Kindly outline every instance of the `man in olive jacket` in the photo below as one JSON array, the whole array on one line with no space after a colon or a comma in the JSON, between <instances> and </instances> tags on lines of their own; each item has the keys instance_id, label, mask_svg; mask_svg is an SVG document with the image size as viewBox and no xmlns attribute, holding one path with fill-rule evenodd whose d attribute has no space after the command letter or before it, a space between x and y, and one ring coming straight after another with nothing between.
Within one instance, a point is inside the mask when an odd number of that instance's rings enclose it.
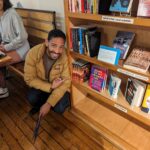
<instances>
[{"instance_id":1,"label":"man in olive jacket","mask_svg":"<svg viewBox=\"0 0 150 150\"><path fill-rule=\"evenodd\" d=\"M29 102L33 107L30 112L30 114L34 114L40 110L40 111L39 115L43 117L44 116L48 113L50 109L52 109L57 112L62 113L63 113L66 107L70 105L69 95L68 91L71 83L70 74L68 64L68 60L65 49L65 45L66 37L64 33L61 30L55 29L51 31L50 31L48 35L48 39L42 44L36 46L31 49L28 53L25 61L24 74L24 79L28 86L31 87L27 98Z\"/></svg>"}]
</instances>

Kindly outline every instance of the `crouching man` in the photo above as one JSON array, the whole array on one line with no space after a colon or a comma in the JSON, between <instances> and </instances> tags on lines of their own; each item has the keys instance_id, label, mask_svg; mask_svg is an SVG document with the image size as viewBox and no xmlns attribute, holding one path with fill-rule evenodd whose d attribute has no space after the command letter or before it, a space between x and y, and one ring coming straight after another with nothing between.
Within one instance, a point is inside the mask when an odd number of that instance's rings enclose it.
<instances>
[{"instance_id":1,"label":"crouching man","mask_svg":"<svg viewBox=\"0 0 150 150\"><path fill-rule=\"evenodd\" d=\"M61 30L55 29L51 31L50 31L48 35L48 39L46 39L45 43L38 45L34 47L30 50L29 51L26 58L25 63L24 74L25 72L24 79L25 81L30 88L27 98L29 102L32 106L32 109L30 110L30 114L33 114L39 111L40 111L39 116L44 117L50 110L51 109L56 112L60 113L64 112L66 107L70 106L70 102L68 90L70 87L71 82L69 68L68 64L68 60L65 49L65 45L66 37L64 33Z\"/></svg>"}]
</instances>

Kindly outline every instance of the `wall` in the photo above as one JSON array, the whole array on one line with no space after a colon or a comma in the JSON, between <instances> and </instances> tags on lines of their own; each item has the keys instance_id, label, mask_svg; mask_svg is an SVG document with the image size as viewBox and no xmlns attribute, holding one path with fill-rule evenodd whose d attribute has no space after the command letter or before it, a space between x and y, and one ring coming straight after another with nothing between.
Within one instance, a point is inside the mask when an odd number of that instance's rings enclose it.
<instances>
[{"instance_id":1,"label":"wall","mask_svg":"<svg viewBox=\"0 0 150 150\"><path fill-rule=\"evenodd\" d=\"M63 30L64 32L65 30L65 24L64 20L65 22L64 15L64 0L11 0L12 4L13 2L14 7L16 7L18 2L20 2L23 7L26 8L36 9L47 10L52 10L56 11L56 17L57 27Z\"/></svg>"}]
</instances>

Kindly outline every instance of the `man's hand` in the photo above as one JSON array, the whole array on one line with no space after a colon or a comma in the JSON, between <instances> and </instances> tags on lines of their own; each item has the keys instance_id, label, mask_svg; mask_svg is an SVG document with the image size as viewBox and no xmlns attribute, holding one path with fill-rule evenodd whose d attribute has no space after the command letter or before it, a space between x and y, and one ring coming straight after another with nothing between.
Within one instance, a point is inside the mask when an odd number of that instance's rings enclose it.
<instances>
[{"instance_id":1,"label":"man's hand","mask_svg":"<svg viewBox=\"0 0 150 150\"><path fill-rule=\"evenodd\" d=\"M53 80L51 88L54 89L60 86L64 81L64 79L60 78L55 79Z\"/></svg>"},{"instance_id":2,"label":"man's hand","mask_svg":"<svg viewBox=\"0 0 150 150\"><path fill-rule=\"evenodd\" d=\"M4 52L5 54L6 52L6 51L3 44L0 44L0 51Z\"/></svg>"},{"instance_id":3,"label":"man's hand","mask_svg":"<svg viewBox=\"0 0 150 150\"><path fill-rule=\"evenodd\" d=\"M41 106L40 110L39 117L43 117L42 118L50 111L51 105L47 102Z\"/></svg>"}]
</instances>

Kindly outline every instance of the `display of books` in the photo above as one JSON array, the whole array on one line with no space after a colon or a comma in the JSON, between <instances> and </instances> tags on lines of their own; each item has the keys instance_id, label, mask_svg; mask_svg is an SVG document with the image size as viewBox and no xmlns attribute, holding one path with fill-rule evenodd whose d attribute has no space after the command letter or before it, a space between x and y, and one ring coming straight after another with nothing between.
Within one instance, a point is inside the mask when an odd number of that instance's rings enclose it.
<instances>
[{"instance_id":1,"label":"display of books","mask_svg":"<svg viewBox=\"0 0 150 150\"><path fill-rule=\"evenodd\" d=\"M121 52L120 59L125 59L126 57L132 42L135 36L135 33L131 32L123 31L118 31L115 38L113 42L113 47L119 49L120 49Z\"/></svg>"},{"instance_id":2,"label":"display of books","mask_svg":"<svg viewBox=\"0 0 150 150\"><path fill-rule=\"evenodd\" d=\"M137 16L150 17L150 0L140 0L139 3L138 7L138 11Z\"/></svg>"},{"instance_id":3,"label":"display of books","mask_svg":"<svg viewBox=\"0 0 150 150\"><path fill-rule=\"evenodd\" d=\"M123 66L126 68L142 72L146 72L148 70L150 63L150 51L147 50L143 48L134 48L131 52L131 53L128 57Z\"/></svg>"},{"instance_id":4,"label":"display of books","mask_svg":"<svg viewBox=\"0 0 150 150\"><path fill-rule=\"evenodd\" d=\"M131 9L133 1L134 0L112 0L110 8L110 11L114 12L118 12L129 13Z\"/></svg>"},{"instance_id":5,"label":"display of books","mask_svg":"<svg viewBox=\"0 0 150 150\"><path fill-rule=\"evenodd\" d=\"M145 91L146 87L146 84L138 80L130 78L128 78L126 89L125 93L125 97L128 102L131 106L134 106L139 107L141 105Z\"/></svg>"},{"instance_id":6,"label":"display of books","mask_svg":"<svg viewBox=\"0 0 150 150\"><path fill-rule=\"evenodd\" d=\"M121 79L114 75L112 75L111 74L108 88L109 94L112 96L110 97L117 98L120 87L121 81Z\"/></svg>"}]
</instances>

